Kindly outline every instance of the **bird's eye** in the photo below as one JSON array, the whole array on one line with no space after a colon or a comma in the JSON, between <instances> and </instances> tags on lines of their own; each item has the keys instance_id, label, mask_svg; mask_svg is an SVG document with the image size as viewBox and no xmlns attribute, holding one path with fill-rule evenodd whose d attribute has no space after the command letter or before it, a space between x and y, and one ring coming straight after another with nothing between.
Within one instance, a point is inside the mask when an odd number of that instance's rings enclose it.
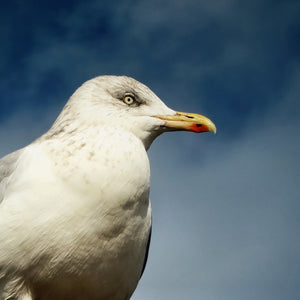
<instances>
[{"instance_id":1,"label":"bird's eye","mask_svg":"<svg viewBox=\"0 0 300 300\"><path fill-rule=\"evenodd\" d=\"M136 101L134 97L130 95L125 95L123 98L123 102L128 105L131 105L136 103Z\"/></svg>"}]
</instances>

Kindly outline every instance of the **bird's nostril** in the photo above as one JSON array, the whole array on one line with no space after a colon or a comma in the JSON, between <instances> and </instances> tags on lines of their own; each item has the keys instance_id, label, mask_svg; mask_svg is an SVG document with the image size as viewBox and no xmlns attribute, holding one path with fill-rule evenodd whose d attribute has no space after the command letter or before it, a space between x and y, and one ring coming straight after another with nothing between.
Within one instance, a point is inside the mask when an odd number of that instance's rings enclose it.
<instances>
[{"instance_id":1,"label":"bird's nostril","mask_svg":"<svg viewBox=\"0 0 300 300\"><path fill-rule=\"evenodd\" d=\"M187 118L193 119L195 117L191 116L186 115Z\"/></svg>"}]
</instances>

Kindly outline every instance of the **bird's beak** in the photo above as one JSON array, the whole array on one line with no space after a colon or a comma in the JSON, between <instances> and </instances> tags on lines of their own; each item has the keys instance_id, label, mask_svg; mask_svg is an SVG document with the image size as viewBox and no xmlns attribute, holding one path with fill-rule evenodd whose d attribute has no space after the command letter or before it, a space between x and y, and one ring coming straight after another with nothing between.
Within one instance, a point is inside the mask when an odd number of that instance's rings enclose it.
<instances>
[{"instance_id":1,"label":"bird's beak","mask_svg":"<svg viewBox=\"0 0 300 300\"><path fill-rule=\"evenodd\" d=\"M165 121L164 128L168 131L178 131L180 130L198 132L196 133L205 132L212 132L216 133L216 127L212 121L204 116L198 114L181 112L176 112L176 114L174 115L161 115L155 116L155 117Z\"/></svg>"}]
</instances>

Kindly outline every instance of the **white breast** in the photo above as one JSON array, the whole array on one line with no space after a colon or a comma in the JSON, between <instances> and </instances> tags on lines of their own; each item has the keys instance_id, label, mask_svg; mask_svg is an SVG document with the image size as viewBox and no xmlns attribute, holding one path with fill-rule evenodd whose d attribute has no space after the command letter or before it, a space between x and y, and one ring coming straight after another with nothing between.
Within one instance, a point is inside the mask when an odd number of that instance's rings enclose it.
<instances>
[{"instance_id":1,"label":"white breast","mask_svg":"<svg viewBox=\"0 0 300 300\"><path fill-rule=\"evenodd\" d=\"M142 269L151 222L151 209L149 201L150 169L147 155L142 142L130 133L121 134L110 128L92 135L85 135L72 141L52 138L28 146L19 160L17 176L7 190L0 216L0 225L6 227L7 232L11 231L13 239L1 240L0 261L13 261L19 273L13 276L22 276L26 273L30 288L43 299L58 299L63 296L67 299L81 299L89 295L97 295L97 299L124 299L124 294L130 296L137 284ZM43 294L51 289L51 295Z\"/></svg>"}]
</instances>

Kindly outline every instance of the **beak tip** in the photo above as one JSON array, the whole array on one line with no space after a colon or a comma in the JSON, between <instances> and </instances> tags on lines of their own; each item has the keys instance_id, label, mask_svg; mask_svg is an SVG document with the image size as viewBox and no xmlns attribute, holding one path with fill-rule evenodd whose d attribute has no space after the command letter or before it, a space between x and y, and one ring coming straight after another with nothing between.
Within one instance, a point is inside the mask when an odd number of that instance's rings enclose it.
<instances>
[{"instance_id":1,"label":"beak tip","mask_svg":"<svg viewBox=\"0 0 300 300\"><path fill-rule=\"evenodd\" d=\"M217 129L215 125L212 127L212 131L215 135L217 133Z\"/></svg>"}]
</instances>

